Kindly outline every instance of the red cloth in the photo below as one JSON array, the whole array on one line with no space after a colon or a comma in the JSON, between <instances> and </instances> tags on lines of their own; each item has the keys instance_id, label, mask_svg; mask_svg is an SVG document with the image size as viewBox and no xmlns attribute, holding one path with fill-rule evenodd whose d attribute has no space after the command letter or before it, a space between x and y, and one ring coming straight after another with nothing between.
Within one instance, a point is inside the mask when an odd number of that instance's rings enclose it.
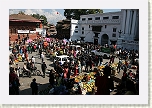
<instances>
[{"instance_id":1,"label":"red cloth","mask_svg":"<svg viewBox=\"0 0 152 108\"><path fill-rule=\"evenodd\" d=\"M9 76L9 81L12 83L17 77L18 76L14 73L10 73Z\"/></svg>"},{"instance_id":2,"label":"red cloth","mask_svg":"<svg viewBox=\"0 0 152 108\"><path fill-rule=\"evenodd\" d=\"M63 74L64 78L67 78L68 70L68 68L64 68L64 76Z\"/></svg>"},{"instance_id":3,"label":"red cloth","mask_svg":"<svg viewBox=\"0 0 152 108\"><path fill-rule=\"evenodd\" d=\"M74 72L74 76L76 76L78 72L78 66L75 66Z\"/></svg>"}]
</instances>

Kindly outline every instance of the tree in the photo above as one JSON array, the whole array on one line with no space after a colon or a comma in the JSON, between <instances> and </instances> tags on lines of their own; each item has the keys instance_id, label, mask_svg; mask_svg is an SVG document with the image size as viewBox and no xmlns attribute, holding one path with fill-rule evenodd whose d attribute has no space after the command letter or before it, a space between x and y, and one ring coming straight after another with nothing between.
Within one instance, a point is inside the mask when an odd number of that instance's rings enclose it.
<instances>
[{"instance_id":1,"label":"tree","mask_svg":"<svg viewBox=\"0 0 152 108\"><path fill-rule=\"evenodd\" d=\"M44 19L43 24L46 25L48 24L47 19L45 15L33 14L31 16L39 20L39 19L43 19L43 21Z\"/></svg>"},{"instance_id":2,"label":"tree","mask_svg":"<svg viewBox=\"0 0 152 108\"><path fill-rule=\"evenodd\" d=\"M64 15L66 18L70 17L77 20L80 20L80 15L86 15L90 14L103 13L103 10L99 9L64 9Z\"/></svg>"},{"instance_id":3,"label":"tree","mask_svg":"<svg viewBox=\"0 0 152 108\"><path fill-rule=\"evenodd\" d=\"M20 14L24 15L26 14L22 11L19 11L18 14Z\"/></svg>"}]
</instances>

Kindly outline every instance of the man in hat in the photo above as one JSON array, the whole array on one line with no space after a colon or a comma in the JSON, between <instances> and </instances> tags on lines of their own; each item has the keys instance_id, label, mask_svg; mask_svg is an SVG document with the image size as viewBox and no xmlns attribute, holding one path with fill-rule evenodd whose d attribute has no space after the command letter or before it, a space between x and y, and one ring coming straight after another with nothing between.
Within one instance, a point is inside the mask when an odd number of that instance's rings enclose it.
<instances>
[{"instance_id":1,"label":"man in hat","mask_svg":"<svg viewBox=\"0 0 152 108\"><path fill-rule=\"evenodd\" d=\"M38 93L38 86L36 82L36 79L34 78L31 83L30 86L32 89L32 95L37 95Z\"/></svg>"}]
</instances>

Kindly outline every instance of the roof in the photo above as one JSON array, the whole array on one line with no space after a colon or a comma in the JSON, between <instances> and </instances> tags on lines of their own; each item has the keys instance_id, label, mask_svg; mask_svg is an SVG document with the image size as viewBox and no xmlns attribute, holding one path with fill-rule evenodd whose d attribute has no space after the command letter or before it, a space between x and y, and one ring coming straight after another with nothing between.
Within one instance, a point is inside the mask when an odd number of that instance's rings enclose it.
<instances>
[{"instance_id":1,"label":"roof","mask_svg":"<svg viewBox=\"0 0 152 108\"><path fill-rule=\"evenodd\" d=\"M21 21L34 22L41 22L41 21L29 15L19 14L12 14L10 15L9 16L9 21Z\"/></svg>"},{"instance_id":2,"label":"roof","mask_svg":"<svg viewBox=\"0 0 152 108\"><path fill-rule=\"evenodd\" d=\"M69 29L71 25L69 24L63 24L62 26L63 28L61 29Z\"/></svg>"}]
</instances>

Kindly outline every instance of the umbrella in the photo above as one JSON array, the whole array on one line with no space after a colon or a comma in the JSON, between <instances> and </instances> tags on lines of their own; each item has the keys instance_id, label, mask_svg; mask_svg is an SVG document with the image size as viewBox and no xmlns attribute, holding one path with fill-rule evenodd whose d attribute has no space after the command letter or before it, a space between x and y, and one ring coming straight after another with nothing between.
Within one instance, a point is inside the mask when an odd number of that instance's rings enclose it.
<instances>
[{"instance_id":1,"label":"umbrella","mask_svg":"<svg viewBox=\"0 0 152 108\"><path fill-rule=\"evenodd\" d=\"M45 42L46 41L50 42L50 38L45 38Z\"/></svg>"},{"instance_id":2,"label":"umbrella","mask_svg":"<svg viewBox=\"0 0 152 108\"><path fill-rule=\"evenodd\" d=\"M26 42L28 43L34 41L32 39L28 39Z\"/></svg>"}]
</instances>

